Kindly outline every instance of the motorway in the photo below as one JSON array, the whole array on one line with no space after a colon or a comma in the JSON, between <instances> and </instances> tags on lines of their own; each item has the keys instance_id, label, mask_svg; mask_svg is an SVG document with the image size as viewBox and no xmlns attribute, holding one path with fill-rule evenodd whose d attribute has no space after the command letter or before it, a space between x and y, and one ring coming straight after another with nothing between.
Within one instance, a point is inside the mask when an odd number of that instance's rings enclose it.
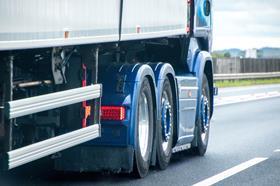
<instances>
[{"instance_id":1,"label":"motorway","mask_svg":"<svg viewBox=\"0 0 280 186\"><path fill-rule=\"evenodd\" d=\"M212 121L210 139L207 154L203 157L197 157L192 155L188 152L181 152L173 155L170 166L165 171L160 171L156 168L152 168L148 176L143 179L135 179L125 174L91 173L59 173L51 171L51 164L47 160L43 160L17 168L8 173L3 173L0 177L0 185L135 185L194 185L259 185L280 185L280 85L270 85L266 86L258 86L242 88L232 88L220 89L219 95L216 99L216 109Z\"/></svg>"}]
</instances>

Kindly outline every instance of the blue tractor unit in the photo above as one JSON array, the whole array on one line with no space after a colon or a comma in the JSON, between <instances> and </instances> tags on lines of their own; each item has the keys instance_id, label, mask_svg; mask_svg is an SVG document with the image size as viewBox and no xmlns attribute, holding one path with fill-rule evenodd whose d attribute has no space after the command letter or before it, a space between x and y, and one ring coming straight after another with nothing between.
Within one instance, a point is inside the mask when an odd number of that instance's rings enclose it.
<instances>
[{"instance_id":1,"label":"blue tractor unit","mask_svg":"<svg viewBox=\"0 0 280 186\"><path fill-rule=\"evenodd\" d=\"M212 42L212 0L135 0L125 1L121 0L69 1L43 0L38 3L34 0L30 0L24 5L18 0L2 0L0 8L0 24L5 26L0 28L0 148L2 168L8 170L43 157L53 155L56 170L71 171L105 171L134 173L138 177L145 177L148 173L149 167L157 165L161 169L166 169L174 152L190 149L197 155L204 155L208 145L210 122L213 112L214 93L212 59L210 54Z\"/></svg>"}]
</instances>

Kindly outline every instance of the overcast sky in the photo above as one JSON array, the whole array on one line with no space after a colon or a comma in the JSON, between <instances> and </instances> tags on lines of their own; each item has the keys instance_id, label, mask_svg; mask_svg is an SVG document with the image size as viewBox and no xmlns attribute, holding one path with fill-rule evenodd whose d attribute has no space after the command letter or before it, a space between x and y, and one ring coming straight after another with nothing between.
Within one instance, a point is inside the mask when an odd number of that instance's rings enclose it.
<instances>
[{"instance_id":1,"label":"overcast sky","mask_svg":"<svg viewBox=\"0 0 280 186\"><path fill-rule=\"evenodd\" d=\"M252 48L259 48L268 46L271 47L280 47L280 0L212 0L213 2L214 13L213 18L213 26L214 32L213 37L213 50L216 50L230 48L239 48L243 49Z\"/></svg>"}]
</instances>

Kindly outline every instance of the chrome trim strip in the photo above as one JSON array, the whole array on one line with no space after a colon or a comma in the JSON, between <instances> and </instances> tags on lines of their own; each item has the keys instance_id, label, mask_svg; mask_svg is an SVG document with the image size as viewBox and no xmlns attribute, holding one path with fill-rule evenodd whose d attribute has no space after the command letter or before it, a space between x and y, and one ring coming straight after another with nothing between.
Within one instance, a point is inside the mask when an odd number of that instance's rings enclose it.
<instances>
[{"instance_id":1,"label":"chrome trim strip","mask_svg":"<svg viewBox=\"0 0 280 186\"><path fill-rule=\"evenodd\" d=\"M172 149L172 153L175 153L181 151L186 150L191 148L191 144L189 142L188 144L180 145L181 146L176 146L173 148Z\"/></svg>"}]
</instances>

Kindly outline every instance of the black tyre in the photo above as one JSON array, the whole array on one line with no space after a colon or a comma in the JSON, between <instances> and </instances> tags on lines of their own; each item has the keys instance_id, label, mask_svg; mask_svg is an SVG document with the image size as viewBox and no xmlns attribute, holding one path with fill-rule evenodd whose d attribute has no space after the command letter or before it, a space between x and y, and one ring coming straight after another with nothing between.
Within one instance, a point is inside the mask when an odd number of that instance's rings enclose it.
<instances>
[{"instance_id":1,"label":"black tyre","mask_svg":"<svg viewBox=\"0 0 280 186\"><path fill-rule=\"evenodd\" d=\"M174 109L172 91L170 83L170 81L166 78L163 84L163 87L161 95L161 100L160 111L161 121L157 129L157 144L156 148L157 160L157 164L160 169L166 169L170 161L170 159L172 154L172 150L174 123Z\"/></svg>"},{"instance_id":2,"label":"black tyre","mask_svg":"<svg viewBox=\"0 0 280 186\"><path fill-rule=\"evenodd\" d=\"M147 78L145 78L142 83L139 96L138 99L138 103L136 117L136 124L135 128L136 138L136 144L134 164L134 175L137 177L142 178L146 176L148 174L150 163L152 148L154 119L153 108L153 98L151 90L150 84Z\"/></svg>"},{"instance_id":3,"label":"black tyre","mask_svg":"<svg viewBox=\"0 0 280 186\"><path fill-rule=\"evenodd\" d=\"M196 142L196 146L192 148L193 152L197 155L203 156L206 152L208 144L210 127L210 97L209 84L206 76L205 73L203 77L202 88L202 94L200 99L199 112L199 116L196 121L196 136L195 138Z\"/></svg>"}]
</instances>

